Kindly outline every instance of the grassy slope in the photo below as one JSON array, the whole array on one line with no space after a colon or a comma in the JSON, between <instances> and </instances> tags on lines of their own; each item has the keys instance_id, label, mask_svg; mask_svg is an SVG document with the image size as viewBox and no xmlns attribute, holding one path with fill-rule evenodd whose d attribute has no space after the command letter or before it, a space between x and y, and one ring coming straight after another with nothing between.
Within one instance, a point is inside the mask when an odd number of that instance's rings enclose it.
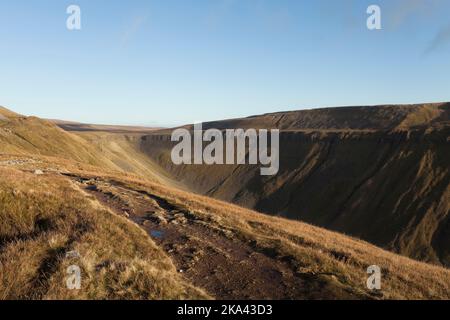
<instances>
[{"instance_id":1,"label":"grassy slope","mask_svg":"<svg viewBox=\"0 0 450 320\"><path fill-rule=\"evenodd\" d=\"M2 157L0 172L1 222L0 279L1 297L8 298L169 298L204 297L208 296L179 277L170 261L143 231L125 219L114 214L75 187L70 179L57 173L61 170L77 175L94 177L115 181L138 190L144 190L187 209L212 230L219 229L226 230L243 241L252 243L255 251L261 252L273 259L288 261L298 274L309 279L312 288L326 286L329 292L336 292L335 298L339 298L341 292L351 292L360 298L409 299L426 299L450 298L450 270L419 262L387 252L365 242L302 223L262 215L256 212L205 197L194 195L135 177L104 171L94 167L80 167L69 162L47 158L37 159L33 162L10 165L12 157ZM76 293L68 291L63 287L66 266L78 262L87 276L82 291ZM365 289L366 267L374 264L379 265L383 271L382 295L373 295ZM74 249L80 252L82 259L74 261L64 258L64 252ZM54 167L41 177L26 172L49 167ZM308 297L314 296L314 292L308 292Z\"/></svg>"},{"instance_id":2,"label":"grassy slope","mask_svg":"<svg viewBox=\"0 0 450 320\"><path fill-rule=\"evenodd\" d=\"M383 250L368 243L303 223L264 215L257 212L212 199L203 197L156 185L147 185L154 193L183 205L188 209L200 215L206 215L209 220L216 221L219 225L236 231L238 235L248 240L256 242L256 249L268 253L277 259L289 257L297 268L299 273L304 273L317 277L323 276L337 286L342 285L352 288L364 288L367 266L374 264L380 266L386 276L383 290L384 298L391 299L446 297L450 297L450 270L415 261Z\"/></svg>"},{"instance_id":3,"label":"grassy slope","mask_svg":"<svg viewBox=\"0 0 450 320\"><path fill-rule=\"evenodd\" d=\"M66 132L49 122L33 117L26 117L19 116L15 117L8 117L8 120L0 120L0 152L5 153L47 155L57 156L68 159L71 159L85 163L98 165L103 164L106 159L98 158L94 149L85 143L78 137Z\"/></svg>"},{"instance_id":4,"label":"grassy slope","mask_svg":"<svg viewBox=\"0 0 450 320\"><path fill-rule=\"evenodd\" d=\"M450 108L450 103L436 103L434 104L402 105L368 106L360 107L338 107L318 109L283 112L272 113L244 118L210 122L204 124L204 128L277 128L281 130L363 130L373 131L376 130L391 130L401 127L405 129L423 125L428 125L434 121L449 121L448 117Z\"/></svg>"},{"instance_id":5,"label":"grassy slope","mask_svg":"<svg viewBox=\"0 0 450 320\"><path fill-rule=\"evenodd\" d=\"M81 138L96 149L96 152L113 163L115 169L131 173L156 181L169 185L181 187L181 185L169 177L167 173L153 161L144 153L140 149L140 139L144 133L125 132L119 133L114 132L98 131L83 131L71 133Z\"/></svg>"},{"instance_id":6,"label":"grassy slope","mask_svg":"<svg viewBox=\"0 0 450 320\"><path fill-rule=\"evenodd\" d=\"M164 299L207 298L206 294L188 284L179 276L170 260L161 249L157 247L145 233L135 225L100 206L62 176L52 175L40 176L6 167L0 167L0 299ZM69 265L78 265L82 270L82 290L69 291L65 286L66 270ZM80 258L66 257L66 253L73 250L79 251Z\"/></svg>"},{"instance_id":7,"label":"grassy slope","mask_svg":"<svg viewBox=\"0 0 450 320\"><path fill-rule=\"evenodd\" d=\"M76 160L70 164L78 168L88 168L92 165L119 170L126 169L115 163L118 158L104 153L96 146L92 146L85 140L73 134L65 132L50 122L33 117L25 117L1 107L0 114L0 153L17 155L4 161L0 167L0 298L6 299L25 298L39 298L154 299L204 298L208 296L189 285L179 277L169 258L149 238L144 232L125 219L114 215L94 202L86 199L86 195L62 178L41 176L20 172L9 167L22 164L21 159L27 159L28 165L35 165L43 170L65 170L65 159ZM80 265L84 273L82 295L65 289L64 282L67 267L73 263ZM81 260L75 261L65 257L65 253L76 249L81 255ZM39 159L43 156L54 156L45 165ZM141 175L153 178L150 173L143 171ZM120 172L111 171L116 175Z\"/></svg>"},{"instance_id":8,"label":"grassy slope","mask_svg":"<svg viewBox=\"0 0 450 320\"><path fill-rule=\"evenodd\" d=\"M33 117L27 117L16 114L2 107L0 113L3 117L0 121L0 153L55 156L119 171L124 171L136 173L148 179L157 180L164 180L164 176L157 174L158 170L154 169L156 165L147 157L139 153L134 141L138 135L132 133L128 135L120 134L112 134L96 132L92 133L82 133L76 134L64 131L52 122Z\"/></svg>"},{"instance_id":9,"label":"grassy slope","mask_svg":"<svg viewBox=\"0 0 450 320\"><path fill-rule=\"evenodd\" d=\"M383 270L383 298L449 298L450 272L445 269L417 262L382 250L367 243L305 224L266 216L225 203L184 192L126 174L62 159L71 157L70 150L58 145L57 141L65 141L67 136L60 139L46 139L50 133L50 138L58 138L60 132L52 126L44 127L35 118L18 120L13 127L6 127L6 135L29 134L33 142L21 142L22 138L2 137L1 150L21 154L13 156L3 155L0 160L0 215L0 298L182 298L209 297L202 290L195 287L177 274L175 268L162 249L156 246L149 236L136 226L122 217L116 215L76 187L71 180L58 173L67 172L116 180L134 187L144 189L187 208L195 213L210 229L225 228L233 231L235 236L252 243L255 249L274 259L287 259L300 275L309 277L313 283L324 285L337 292L335 298L339 298L338 292L349 289L363 298L378 298L365 291L366 267L377 263ZM83 281L83 290L79 292L67 291L64 286L65 268L72 263L80 264L86 276ZM81 253L81 258L75 261L65 258L65 253L74 249ZM32 174L35 169L44 170L45 175L41 176ZM53 154L58 157L44 157L35 154ZM36 126L32 132L27 121L31 121L31 127ZM83 160L79 153L75 159L79 161Z\"/></svg>"},{"instance_id":10,"label":"grassy slope","mask_svg":"<svg viewBox=\"0 0 450 320\"><path fill-rule=\"evenodd\" d=\"M143 143L143 147L152 158L169 172L196 192L248 207L258 211L300 220L361 238L388 249L425 261L450 266L450 252L447 244L450 240L448 230L450 223L450 176L449 172L450 156L448 147L450 103L414 106L353 108L340 108L280 113L206 124L205 127L279 127L287 130L282 132L280 139L280 171L276 177L260 177L258 166L241 166L173 165L170 159L171 141L167 132L148 134Z\"/></svg>"}]
</instances>

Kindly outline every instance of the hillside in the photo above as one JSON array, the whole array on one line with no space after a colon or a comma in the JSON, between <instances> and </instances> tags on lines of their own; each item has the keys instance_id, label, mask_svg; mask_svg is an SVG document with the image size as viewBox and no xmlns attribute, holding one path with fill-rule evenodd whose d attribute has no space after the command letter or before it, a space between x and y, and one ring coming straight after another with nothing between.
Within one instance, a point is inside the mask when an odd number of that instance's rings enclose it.
<instances>
[{"instance_id":1,"label":"hillside","mask_svg":"<svg viewBox=\"0 0 450 320\"><path fill-rule=\"evenodd\" d=\"M47 120L55 124L66 131L73 132L98 132L121 133L148 133L156 130L159 128L154 128L135 126L112 125L94 124L88 124L68 121L52 119Z\"/></svg>"},{"instance_id":2,"label":"hillside","mask_svg":"<svg viewBox=\"0 0 450 320\"><path fill-rule=\"evenodd\" d=\"M127 127L116 127L112 129L109 127L101 127L101 131L91 130L74 131L74 133L89 145L95 148L97 154L114 164L108 167L125 172L132 173L151 180L158 181L167 185L179 187L184 187L175 180L141 150L141 138L145 135L147 131L137 132L132 128L129 132Z\"/></svg>"},{"instance_id":3,"label":"hillside","mask_svg":"<svg viewBox=\"0 0 450 320\"><path fill-rule=\"evenodd\" d=\"M263 177L259 175L259 167L248 165L242 166L174 165L170 159L170 150L174 144L170 140L170 131L166 130L151 133L142 138L142 149L158 164L193 191L274 215L299 220L361 238L384 248L424 261L450 266L450 199L450 150L449 146L450 126L450 103L422 105L332 108L271 114L204 124L203 128L280 128L280 172L274 177Z\"/></svg>"},{"instance_id":4,"label":"hillside","mask_svg":"<svg viewBox=\"0 0 450 320\"><path fill-rule=\"evenodd\" d=\"M155 179L108 167L104 161L115 163L121 156L125 164L139 154L142 141L140 135L134 136L104 132L82 132L76 135L61 130L52 123L40 119L2 113L6 119L0 123L5 132L0 143L0 299L302 299L450 299L450 270L417 261L386 251L364 241L297 221L266 215L221 201L180 190L159 177L166 177L159 166L147 167L155 172ZM65 286L67 266L79 265L83 274L81 290L69 291ZM371 291L366 288L367 268L371 265L379 265L382 271L382 291ZM70 143L73 148L83 147L90 152L71 154L65 143ZM90 163L87 156L102 159L100 163ZM145 163L145 159L137 158L133 168Z\"/></svg>"},{"instance_id":5,"label":"hillside","mask_svg":"<svg viewBox=\"0 0 450 320\"><path fill-rule=\"evenodd\" d=\"M105 133L99 132L93 133L92 137L83 137L82 132L78 135L62 129L52 121L42 119L35 117L28 117L17 114L4 108L0 108L0 153L12 154L35 155L53 156L76 161L81 163L94 165L113 170L138 174L152 180L164 179L163 175L159 174L155 164L146 155L139 152L139 148L134 146L134 141L143 134L136 133L137 127L124 127L120 129L116 126L91 126L92 130L100 129L117 130L121 133L116 135L110 134L111 139L104 139ZM79 127L72 123L72 127ZM149 132L149 129L142 132ZM151 170L152 166L156 169Z\"/></svg>"},{"instance_id":6,"label":"hillside","mask_svg":"<svg viewBox=\"0 0 450 320\"><path fill-rule=\"evenodd\" d=\"M283 131L386 131L398 129L412 129L423 126L437 126L448 125L450 121L450 103L435 103L433 104L394 105L338 107L293 111L271 113L241 118L207 122L203 123L203 129L215 128L218 129L241 128L270 129L279 129ZM160 129L159 133L172 131L169 129ZM184 126L192 129L191 125Z\"/></svg>"},{"instance_id":7,"label":"hillside","mask_svg":"<svg viewBox=\"0 0 450 320\"><path fill-rule=\"evenodd\" d=\"M55 162L61 161L53 159L49 162L37 158L1 156L0 164L0 299L179 299L208 298L207 294L191 285L177 273L175 266L166 253L153 242L140 228L91 199L77 185L58 173ZM82 290L69 291L65 286L66 270L71 265L78 265L82 271ZM42 175L33 174L35 168L46 168L46 173Z\"/></svg>"},{"instance_id":8,"label":"hillside","mask_svg":"<svg viewBox=\"0 0 450 320\"><path fill-rule=\"evenodd\" d=\"M389 253L365 242L302 223L267 216L235 206L122 174L104 171L96 167L75 165L69 161L43 157L2 156L0 160L0 215L0 296L4 299L18 298L37 299L45 298L96 299L178 299L183 298L258 299L450 299L450 271ZM66 267L72 264L80 265L84 276L82 291L69 291L63 287ZM367 266L377 264L383 271L382 291L369 291L365 286ZM79 253L79 258L66 255L74 250ZM43 175L34 175L35 169L43 169Z\"/></svg>"}]
</instances>

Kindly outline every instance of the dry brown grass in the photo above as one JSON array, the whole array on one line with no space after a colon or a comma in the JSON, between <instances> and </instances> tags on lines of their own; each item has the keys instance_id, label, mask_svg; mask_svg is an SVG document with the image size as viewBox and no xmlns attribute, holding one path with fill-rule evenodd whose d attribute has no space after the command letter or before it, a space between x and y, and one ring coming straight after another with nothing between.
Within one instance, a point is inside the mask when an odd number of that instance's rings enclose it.
<instances>
[{"instance_id":1,"label":"dry brown grass","mask_svg":"<svg viewBox=\"0 0 450 320\"><path fill-rule=\"evenodd\" d=\"M162 175L154 163L139 150L138 141L140 133L118 134L103 132L85 132L73 133L64 131L52 122L33 117L26 117L15 114L6 109L0 109L0 114L7 118L0 120L0 153L33 156L49 156L101 167L110 169L138 174L150 180L168 182L168 178Z\"/></svg>"},{"instance_id":2,"label":"dry brown grass","mask_svg":"<svg viewBox=\"0 0 450 320\"><path fill-rule=\"evenodd\" d=\"M123 172L130 163L136 173L145 166L133 145L113 135L88 134L79 136L64 132L51 123L33 117L27 118L0 108L0 153L0 207L0 299L173 299L210 298L202 290L190 284L178 274L171 260L139 227L102 206L60 173L69 172L82 176L112 180L138 190L146 190L194 213L207 228L218 230L230 237L236 237L251 244L255 251L262 252L274 259L284 259L294 266L299 274L311 276L312 280L357 292L361 297L392 299L450 299L450 270L422 263L385 251L365 242L304 223L268 216L223 202L185 192ZM366 267L376 264L382 268L382 295L375 295L366 289ZM82 268L82 291L72 291L65 287L66 268L74 263ZM408 118L404 125L413 126L438 116L432 109ZM73 250L79 252L80 258L66 257L66 253ZM36 168L46 173L38 176L32 173ZM123 153L128 154L125 163L121 163Z\"/></svg>"},{"instance_id":3,"label":"dry brown grass","mask_svg":"<svg viewBox=\"0 0 450 320\"><path fill-rule=\"evenodd\" d=\"M145 232L129 221L110 212L88 197L62 176L50 175L40 176L10 168L0 167L0 299L176 299L209 298L205 293L185 282L178 274L170 259L154 243ZM82 290L67 290L65 283L67 267L73 264L79 266L82 271ZM66 257L66 253L75 250L80 254L80 258Z\"/></svg>"},{"instance_id":4,"label":"dry brown grass","mask_svg":"<svg viewBox=\"0 0 450 320\"><path fill-rule=\"evenodd\" d=\"M156 181L173 186L179 186L179 183L173 180L153 161L147 155L140 151L140 139L144 133L133 133L135 132L122 133L95 131L88 131L86 132L81 131L71 133L83 139L90 145L95 147L96 153L100 154L103 158L108 159L113 165L109 164L108 168L141 176L149 180Z\"/></svg>"},{"instance_id":5,"label":"dry brown grass","mask_svg":"<svg viewBox=\"0 0 450 320\"><path fill-rule=\"evenodd\" d=\"M364 131L341 130L332 132L321 129L314 132L298 131L282 131L280 138L280 169L277 175L266 178L260 175L259 165L174 165L170 158L171 148L175 143L170 142L170 135L150 134L143 142L143 148L153 160L195 192L269 214L282 216L320 226L327 229L355 236L383 248L429 263L450 267L450 233L446 232L450 215L450 149L448 145L450 126L445 124L445 119L449 119L450 103L399 108L395 123L402 121L396 130L387 132L382 130ZM342 110L330 109L311 113L311 124L320 125L320 115L341 125L348 119L360 119L351 112L359 113L352 108L339 115ZM219 127L245 127L247 122L251 124L278 125L272 115L244 119L236 123L227 121L215 123ZM361 116L380 112L381 119L395 114L397 107L375 108L361 109ZM291 116L293 123L307 121L302 112L279 113L276 117L282 124Z\"/></svg>"},{"instance_id":6,"label":"dry brown grass","mask_svg":"<svg viewBox=\"0 0 450 320\"><path fill-rule=\"evenodd\" d=\"M407 115L403 121L398 125L397 129L403 130L413 128L415 128L432 124L435 120L439 120L439 117L443 115L447 112L448 113L450 108L448 103L440 103L438 104L425 104L413 112Z\"/></svg>"},{"instance_id":7,"label":"dry brown grass","mask_svg":"<svg viewBox=\"0 0 450 320\"><path fill-rule=\"evenodd\" d=\"M275 259L288 259L299 272L341 287L350 288L368 297L390 299L450 299L450 270L420 262L388 252L363 241L303 223L265 215L230 204L147 181L137 176L46 157L38 158L34 157L34 161L13 166L22 169L1 168L0 199L1 210L0 235L4 238L0 256L0 285L2 298L94 298L98 299L193 298L207 298L205 294L180 278L171 262L146 234L135 225L103 208L89 196L74 187L68 178L56 175L50 171L45 176L37 176L22 171L51 167L56 171L68 171L84 177L100 177L104 180L114 181L138 190L146 190L192 212L210 228L217 228L232 237L238 237L252 244L256 250L266 253ZM70 249L80 251L81 258L79 262L86 277L83 290L78 293L67 291L64 286L65 269L73 262L57 254L50 275L39 276L40 268L54 253L61 253ZM366 267L374 264L380 266L383 274L382 285L382 296L373 294L366 289ZM49 219L51 228L42 231L37 221ZM0 164L12 159L17 160L17 156L1 156ZM47 279L38 285L35 279Z\"/></svg>"},{"instance_id":8,"label":"dry brown grass","mask_svg":"<svg viewBox=\"0 0 450 320\"><path fill-rule=\"evenodd\" d=\"M366 288L367 267L371 265L377 265L381 267L383 276L382 285L382 299L450 299L450 270L436 266L416 261L381 249L366 242L300 222L265 215L230 204L209 198L184 192L163 186L134 180L129 182L131 186L141 188L175 203L194 213L208 224L210 228L219 228L224 231L253 243L256 250L265 252L276 258L289 259L298 269L299 273L322 277L332 282L336 282L340 285L370 294Z\"/></svg>"}]
</instances>

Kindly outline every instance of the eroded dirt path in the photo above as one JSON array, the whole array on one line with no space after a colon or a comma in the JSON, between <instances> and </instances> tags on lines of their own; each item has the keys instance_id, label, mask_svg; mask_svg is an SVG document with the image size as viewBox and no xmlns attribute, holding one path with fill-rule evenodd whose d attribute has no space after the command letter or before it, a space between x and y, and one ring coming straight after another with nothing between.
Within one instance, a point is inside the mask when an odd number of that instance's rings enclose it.
<instances>
[{"instance_id":1,"label":"eroded dirt path","mask_svg":"<svg viewBox=\"0 0 450 320\"><path fill-rule=\"evenodd\" d=\"M267 253L257 251L251 243L234 236L233 230L226 229L192 212L187 211L164 199L145 191L124 186L119 182L77 177L71 176L85 191L95 196L98 201L120 215L126 216L145 230L158 245L162 247L171 258L179 271L194 285L203 289L215 298L222 299L293 299L314 298L324 299L336 297L336 292L329 288L326 283L310 279L304 274L298 274L288 261L273 258ZM340 296L344 298L358 298L349 292L340 292Z\"/></svg>"}]
</instances>

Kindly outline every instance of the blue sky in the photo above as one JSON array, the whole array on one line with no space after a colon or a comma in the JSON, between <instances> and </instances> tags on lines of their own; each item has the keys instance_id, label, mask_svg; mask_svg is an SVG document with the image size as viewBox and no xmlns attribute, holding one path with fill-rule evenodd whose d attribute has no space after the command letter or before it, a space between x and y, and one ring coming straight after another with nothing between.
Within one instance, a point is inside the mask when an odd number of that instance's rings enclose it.
<instances>
[{"instance_id":1,"label":"blue sky","mask_svg":"<svg viewBox=\"0 0 450 320\"><path fill-rule=\"evenodd\" d=\"M127 1L85 0L59 1L54 0L26 1L0 0L0 104L24 114L94 123L157 125L170 125L259 114L269 112L328 106L450 101L450 1L446 0L307 0L193 0ZM371 4L380 5L382 12L382 31L369 31L366 27L366 9ZM81 7L82 31L68 31L66 27L66 9L72 3Z\"/></svg>"}]
</instances>

